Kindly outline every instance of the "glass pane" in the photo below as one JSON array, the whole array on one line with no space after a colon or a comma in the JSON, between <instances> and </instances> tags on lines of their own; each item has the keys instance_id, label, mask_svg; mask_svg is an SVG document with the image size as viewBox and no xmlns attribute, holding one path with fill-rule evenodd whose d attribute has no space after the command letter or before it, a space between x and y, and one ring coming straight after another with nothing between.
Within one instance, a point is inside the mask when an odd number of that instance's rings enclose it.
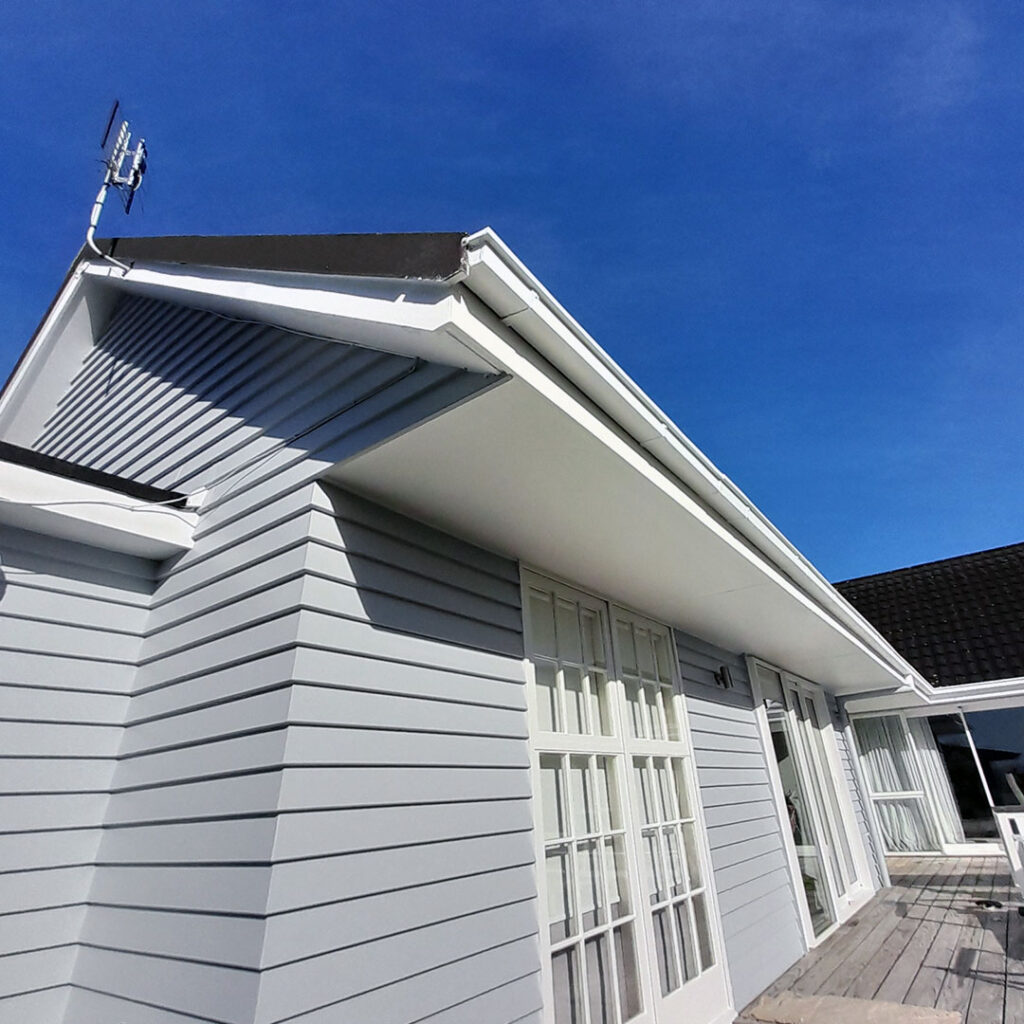
<instances>
[{"instance_id":1,"label":"glass pane","mask_svg":"<svg viewBox=\"0 0 1024 1024\"><path fill-rule=\"evenodd\" d=\"M596 762L596 800L598 808L599 822L599 829L606 831L621 828L621 814L614 784L614 769L611 758L597 757Z\"/></svg>"},{"instance_id":2,"label":"glass pane","mask_svg":"<svg viewBox=\"0 0 1024 1024\"><path fill-rule=\"evenodd\" d=\"M658 678L662 681L668 683L672 683L672 663L670 649L667 637L660 633L655 633L653 636Z\"/></svg>"},{"instance_id":3,"label":"glass pane","mask_svg":"<svg viewBox=\"0 0 1024 1024\"><path fill-rule=\"evenodd\" d=\"M613 1024L616 1017L614 1006L614 991L612 981L609 935L603 934L589 940L585 944L585 954L590 1024Z\"/></svg>"},{"instance_id":4,"label":"glass pane","mask_svg":"<svg viewBox=\"0 0 1024 1024\"><path fill-rule=\"evenodd\" d=\"M558 697L555 666L550 663L537 661L535 665L535 672L539 727L543 731L561 731L561 711Z\"/></svg>"},{"instance_id":5,"label":"glass pane","mask_svg":"<svg viewBox=\"0 0 1024 1024\"><path fill-rule=\"evenodd\" d=\"M587 756L572 756L570 760L570 802L574 835L579 836L598 831L595 815L593 788L589 760Z\"/></svg>"},{"instance_id":6,"label":"glass pane","mask_svg":"<svg viewBox=\"0 0 1024 1024\"><path fill-rule=\"evenodd\" d=\"M542 813L545 839L559 838L568 834L565 799L563 759L556 755L541 755L540 760Z\"/></svg>"},{"instance_id":7,"label":"glass pane","mask_svg":"<svg viewBox=\"0 0 1024 1024\"><path fill-rule=\"evenodd\" d=\"M586 842L579 845L576 858L579 886L579 896L581 917L583 930L587 931L607 921L598 849L595 842Z\"/></svg>"},{"instance_id":8,"label":"glass pane","mask_svg":"<svg viewBox=\"0 0 1024 1024\"><path fill-rule=\"evenodd\" d=\"M629 714L632 735L637 738L644 738L645 734L644 727L644 714L640 699L640 685L637 681L628 679L623 682Z\"/></svg>"},{"instance_id":9,"label":"glass pane","mask_svg":"<svg viewBox=\"0 0 1024 1024\"><path fill-rule=\"evenodd\" d=\"M696 837L695 825L691 822L683 824L682 829L684 846L691 888L699 888L703 883Z\"/></svg>"},{"instance_id":10,"label":"glass pane","mask_svg":"<svg viewBox=\"0 0 1024 1024\"><path fill-rule=\"evenodd\" d=\"M638 979L636 947L632 923L619 926L614 930L615 952L618 987L622 1020L627 1021L640 1013L642 1008Z\"/></svg>"},{"instance_id":11,"label":"glass pane","mask_svg":"<svg viewBox=\"0 0 1024 1024\"><path fill-rule=\"evenodd\" d=\"M567 938L575 932L573 902L573 885L571 871L571 854L568 847L559 847L546 851L546 869L548 917L550 939L553 943Z\"/></svg>"},{"instance_id":12,"label":"glass pane","mask_svg":"<svg viewBox=\"0 0 1024 1024\"><path fill-rule=\"evenodd\" d=\"M658 702L658 692L660 688L657 684L645 683L643 688L646 707L647 735L651 738L664 740L664 730L662 724L661 712Z\"/></svg>"},{"instance_id":13,"label":"glass pane","mask_svg":"<svg viewBox=\"0 0 1024 1024\"><path fill-rule=\"evenodd\" d=\"M661 846L657 832L643 832L642 839L642 846L647 872L649 902L653 904L660 902L667 898L662 860Z\"/></svg>"},{"instance_id":14,"label":"glass pane","mask_svg":"<svg viewBox=\"0 0 1024 1024\"><path fill-rule=\"evenodd\" d=\"M590 673L589 681L590 687L590 729L591 733L598 732L603 735L611 735L613 731L609 701L607 675L596 671Z\"/></svg>"},{"instance_id":15,"label":"glass pane","mask_svg":"<svg viewBox=\"0 0 1024 1024\"><path fill-rule=\"evenodd\" d=\"M940 843L920 798L892 799L876 799L875 804L887 851L893 853L935 852L940 848Z\"/></svg>"},{"instance_id":16,"label":"glass pane","mask_svg":"<svg viewBox=\"0 0 1024 1024\"><path fill-rule=\"evenodd\" d=\"M645 823L649 824L658 821L655 799L650 772L646 761L641 759L634 759L634 766L637 788L640 794L641 802Z\"/></svg>"},{"instance_id":17,"label":"glass pane","mask_svg":"<svg viewBox=\"0 0 1024 1024\"><path fill-rule=\"evenodd\" d=\"M581 609L581 620L584 656L584 660L589 664L602 667L606 665L605 642L600 618L597 613L586 609Z\"/></svg>"},{"instance_id":18,"label":"glass pane","mask_svg":"<svg viewBox=\"0 0 1024 1024\"><path fill-rule=\"evenodd\" d=\"M918 785L910 764L910 757L901 721L895 715L876 718L858 719L853 723L866 772L870 789L875 793L918 791Z\"/></svg>"},{"instance_id":19,"label":"glass pane","mask_svg":"<svg viewBox=\"0 0 1024 1024\"><path fill-rule=\"evenodd\" d=\"M617 634L621 666L624 671L631 674L635 674L637 669L636 656L632 628L629 623L618 621L617 626Z\"/></svg>"},{"instance_id":20,"label":"glass pane","mask_svg":"<svg viewBox=\"0 0 1024 1024\"><path fill-rule=\"evenodd\" d=\"M654 770L657 783L659 822L674 820L676 815L676 803L672 788L669 770L668 759L656 757L653 761Z\"/></svg>"},{"instance_id":21,"label":"glass pane","mask_svg":"<svg viewBox=\"0 0 1024 1024\"><path fill-rule=\"evenodd\" d=\"M671 687L663 686L661 689L663 709L666 721L668 738L677 741L683 739L682 735L676 697Z\"/></svg>"},{"instance_id":22,"label":"glass pane","mask_svg":"<svg viewBox=\"0 0 1024 1024\"><path fill-rule=\"evenodd\" d=\"M679 818L684 819L694 817L691 807L690 792L684 759L673 759L673 764L678 812Z\"/></svg>"},{"instance_id":23,"label":"glass pane","mask_svg":"<svg viewBox=\"0 0 1024 1024\"><path fill-rule=\"evenodd\" d=\"M581 1001L581 982L576 947L571 947L553 955L552 962L554 1005L554 1013L556 1024L583 1024L583 1011Z\"/></svg>"},{"instance_id":24,"label":"glass pane","mask_svg":"<svg viewBox=\"0 0 1024 1024\"><path fill-rule=\"evenodd\" d=\"M630 912L629 890L629 879L623 837L615 837L604 842L605 860L605 872L608 885L611 918L615 919L625 916Z\"/></svg>"},{"instance_id":25,"label":"glass pane","mask_svg":"<svg viewBox=\"0 0 1024 1024\"><path fill-rule=\"evenodd\" d=\"M562 600L556 600L556 621L559 658L574 662L582 662L582 650L578 618L576 605Z\"/></svg>"},{"instance_id":26,"label":"glass pane","mask_svg":"<svg viewBox=\"0 0 1024 1024\"><path fill-rule=\"evenodd\" d=\"M658 964L662 995L666 995L680 986L670 920L667 910L660 910L653 913L653 921L656 955Z\"/></svg>"},{"instance_id":27,"label":"glass pane","mask_svg":"<svg viewBox=\"0 0 1024 1024\"><path fill-rule=\"evenodd\" d=\"M582 734L588 731L586 727L586 713L582 671L574 667L563 667L562 672L565 691L566 719L566 732L574 734Z\"/></svg>"},{"instance_id":28,"label":"glass pane","mask_svg":"<svg viewBox=\"0 0 1024 1024\"><path fill-rule=\"evenodd\" d=\"M539 654L554 658L556 654L553 609L550 596L531 589L529 596L529 611L533 652Z\"/></svg>"},{"instance_id":29,"label":"glass pane","mask_svg":"<svg viewBox=\"0 0 1024 1024\"><path fill-rule=\"evenodd\" d=\"M684 980L688 981L699 973L700 969L697 960L690 913L688 907L689 901L685 901L675 904L673 909L677 931L681 949L681 959L683 967Z\"/></svg>"},{"instance_id":30,"label":"glass pane","mask_svg":"<svg viewBox=\"0 0 1024 1024\"><path fill-rule=\"evenodd\" d=\"M649 679L656 678L655 661L650 632L645 629L636 629L636 647L639 671L642 676Z\"/></svg>"},{"instance_id":31,"label":"glass pane","mask_svg":"<svg viewBox=\"0 0 1024 1024\"><path fill-rule=\"evenodd\" d=\"M664 831L664 837L668 860L668 878L672 896L683 895L687 890L686 879L678 830L678 826L669 826Z\"/></svg>"},{"instance_id":32,"label":"glass pane","mask_svg":"<svg viewBox=\"0 0 1024 1024\"><path fill-rule=\"evenodd\" d=\"M695 921L701 960L701 970L705 970L714 963L713 947L711 940L705 895L698 895L693 898L693 914Z\"/></svg>"}]
</instances>

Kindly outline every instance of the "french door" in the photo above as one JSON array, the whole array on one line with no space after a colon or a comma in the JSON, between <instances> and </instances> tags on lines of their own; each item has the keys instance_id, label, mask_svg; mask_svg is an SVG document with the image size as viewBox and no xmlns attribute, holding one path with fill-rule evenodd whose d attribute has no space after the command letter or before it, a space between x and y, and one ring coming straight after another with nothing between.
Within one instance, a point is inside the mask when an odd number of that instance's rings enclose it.
<instances>
[{"instance_id":1,"label":"french door","mask_svg":"<svg viewBox=\"0 0 1024 1024\"><path fill-rule=\"evenodd\" d=\"M831 724L822 691L817 687L758 662L753 662L757 690L763 702L774 762L777 793L780 809L790 834L805 924L817 939L850 912L857 897L867 892L866 880L868 872L865 856L855 847L856 825L848 795L840 787L837 757L830 754Z\"/></svg>"},{"instance_id":2,"label":"french door","mask_svg":"<svg viewBox=\"0 0 1024 1024\"><path fill-rule=\"evenodd\" d=\"M524 603L530 678L531 734L539 812L537 847L543 923L542 933L547 1019L554 1024L636 1024L683 1019L698 1024L719 1019L729 1008L719 929L709 882L708 856L671 630L543 576L524 573Z\"/></svg>"}]
</instances>

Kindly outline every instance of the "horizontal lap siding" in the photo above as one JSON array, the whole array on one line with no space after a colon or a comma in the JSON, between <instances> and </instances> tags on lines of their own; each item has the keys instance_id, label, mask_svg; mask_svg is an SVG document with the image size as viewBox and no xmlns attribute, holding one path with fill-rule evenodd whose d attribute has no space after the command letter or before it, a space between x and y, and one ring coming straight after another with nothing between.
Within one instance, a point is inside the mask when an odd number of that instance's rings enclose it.
<instances>
[{"instance_id":1,"label":"horizontal lap siding","mask_svg":"<svg viewBox=\"0 0 1024 1024\"><path fill-rule=\"evenodd\" d=\"M828 694L827 700L831 717L844 780L850 794L861 837L868 854L872 888L877 889L883 885L883 876L882 865L884 857L873 840L867 817L867 796L863 793L859 775L854 764L855 751L851 749L851 742L848 730L849 721L833 694Z\"/></svg>"},{"instance_id":2,"label":"horizontal lap siding","mask_svg":"<svg viewBox=\"0 0 1024 1024\"><path fill-rule=\"evenodd\" d=\"M413 1020L510 1022L527 1018L539 1010L536 887L533 859L518 568L513 564L336 489L325 488L312 515L307 577L271 884L257 1021L266 1024L282 1020L404 1022Z\"/></svg>"},{"instance_id":3,"label":"horizontal lap siding","mask_svg":"<svg viewBox=\"0 0 1024 1024\"><path fill-rule=\"evenodd\" d=\"M167 1022L189 1019L248 1024L255 1015L275 836L287 820L308 808L279 806L293 791L309 802L325 791L305 782L319 772L316 766L285 770L295 664L305 609L313 483L329 466L473 394L494 379L131 296L117 308L107 330L46 425L37 446L45 452L149 484L184 491L208 488L192 550L162 566L139 657L75 970L67 1020L80 1024L105 1024L118 1019ZM337 606L358 645L376 629L354 606ZM322 579L308 593L333 608L340 595L333 580ZM363 703L360 713L369 718L376 710ZM322 713L314 701L304 714Z\"/></svg>"},{"instance_id":4,"label":"horizontal lap siding","mask_svg":"<svg viewBox=\"0 0 1024 1024\"><path fill-rule=\"evenodd\" d=\"M744 660L677 631L676 639L705 817L735 1005L741 1009L797 960L805 950L779 819L774 803L766 758L755 718L751 690ZM723 663L729 666L734 686L726 691L715 685L714 674Z\"/></svg>"},{"instance_id":5,"label":"horizontal lap siding","mask_svg":"<svg viewBox=\"0 0 1024 1024\"><path fill-rule=\"evenodd\" d=\"M66 1003L77 941L85 916L87 899L151 590L154 584L152 563L9 527L0 527L3 561L0 600L0 1020L58 1021Z\"/></svg>"}]
</instances>

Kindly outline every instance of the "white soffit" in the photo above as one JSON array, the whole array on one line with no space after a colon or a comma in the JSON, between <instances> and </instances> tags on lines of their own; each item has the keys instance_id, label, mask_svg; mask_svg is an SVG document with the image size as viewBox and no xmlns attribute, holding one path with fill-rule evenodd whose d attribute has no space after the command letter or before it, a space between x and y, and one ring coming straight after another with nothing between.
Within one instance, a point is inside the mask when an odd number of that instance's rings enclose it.
<instances>
[{"instance_id":1,"label":"white soffit","mask_svg":"<svg viewBox=\"0 0 1024 1024\"><path fill-rule=\"evenodd\" d=\"M160 560L192 548L196 513L149 502L102 487L15 464L0 461L0 522L42 534L66 539L112 551Z\"/></svg>"},{"instance_id":2,"label":"white soffit","mask_svg":"<svg viewBox=\"0 0 1024 1024\"><path fill-rule=\"evenodd\" d=\"M330 479L455 534L596 591L737 652L751 651L841 691L894 686L899 680L889 668L768 565L754 557L736 535L662 473L655 463L596 422L585 423L587 417L566 394L560 405L519 377L335 468Z\"/></svg>"}]
</instances>

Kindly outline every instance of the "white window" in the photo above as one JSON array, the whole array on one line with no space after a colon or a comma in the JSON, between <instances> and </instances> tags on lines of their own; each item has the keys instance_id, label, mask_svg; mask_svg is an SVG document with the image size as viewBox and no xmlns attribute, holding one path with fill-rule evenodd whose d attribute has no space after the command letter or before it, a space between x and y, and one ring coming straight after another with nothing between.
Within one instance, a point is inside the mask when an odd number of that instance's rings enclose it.
<instances>
[{"instance_id":1,"label":"white window","mask_svg":"<svg viewBox=\"0 0 1024 1024\"><path fill-rule=\"evenodd\" d=\"M544 865L540 881L546 916L542 933L550 1020L558 1024L619 1024L658 1020L685 1009L696 1024L719 1015L728 1004L713 902L707 888L707 856L671 630L543 577L528 573L524 581L528 652L531 669L531 730L539 799L538 854Z\"/></svg>"}]
</instances>

